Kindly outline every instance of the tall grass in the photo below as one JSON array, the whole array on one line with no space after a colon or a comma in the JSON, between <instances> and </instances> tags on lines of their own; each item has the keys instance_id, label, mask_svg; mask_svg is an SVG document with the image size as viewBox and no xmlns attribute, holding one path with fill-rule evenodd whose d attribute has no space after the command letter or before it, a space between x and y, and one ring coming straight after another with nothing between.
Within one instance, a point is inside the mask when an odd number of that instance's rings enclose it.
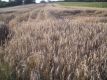
<instances>
[{"instance_id":1,"label":"tall grass","mask_svg":"<svg viewBox=\"0 0 107 80\"><path fill-rule=\"evenodd\" d=\"M9 65L9 69L6 67L5 71L4 71L8 76L14 80L106 80L107 78L106 73L107 75L107 69L106 71L107 65L107 22L105 14L107 14L105 10L104 13L101 11L95 11L87 10L92 12L88 14L87 11L81 10L80 11L79 9L79 13L75 15L74 13L78 11L65 9L61 9L57 7L52 7L51 5L47 5L40 8L40 11L36 8L31 11L27 11L27 12L20 15L17 14L15 18L9 21L9 25L12 30L14 34L14 35L11 40L7 42L3 48L2 52L3 50L2 60ZM13 22L16 23L13 27ZM81 15L82 12L85 15ZM100 21L103 19L105 21ZM3 68L5 68L4 65ZM58 14L61 13L63 14ZM22 17L23 14L23 19ZM6 80L7 76L5 79ZM2 80L5 78L1 79Z\"/></svg>"}]
</instances>

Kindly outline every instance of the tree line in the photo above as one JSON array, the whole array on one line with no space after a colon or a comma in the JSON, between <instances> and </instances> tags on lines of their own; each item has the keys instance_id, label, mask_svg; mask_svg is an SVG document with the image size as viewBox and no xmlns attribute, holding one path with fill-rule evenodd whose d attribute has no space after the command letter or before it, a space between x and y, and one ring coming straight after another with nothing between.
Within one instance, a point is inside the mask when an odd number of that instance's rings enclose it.
<instances>
[{"instance_id":1,"label":"tree line","mask_svg":"<svg viewBox=\"0 0 107 80\"><path fill-rule=\"evenodd\" d=\"M63 0L66 2L107 2L107 0Z\"/></svg>"},{"instance_id":2,"label":"tree line","mask_svg":"<svg viewBox=\"0 0 107 80\"><path fill-rule=\"evenodd\" d=\"M35 0L9 0L9 2L7 2L0 0L0 7L3 7L14 6L25 4L28 4L35 3Z\"/></svg>"},{"instance_id":3,"label":"tree line","mask_svg":"<svg viewBox=\"0 0 107 80\"><path fill-rule=\"evenodd\" d=\"M22 5L22 4L31 4L31 3L35 3L36 0L9 0L9 2L5 2L5 1L0 0L0 7L17 6L17 5ZM64 2L107 2L107 0L64 0ZM44 2L44 0L41 0L41 3ZM48 2L51 2L51 0L48 0ZM57 0L60 1L60 0ZM61 1L63 1L61 0Z\"/></svg>"},{"instance_id":4,"label":"tree line","mask_svg":"<svg viewBox=\"0 0 107 80\"><path fill-rule=\"evenodd\" d=\"M26 4L35 3L35 0L16 0L12 1L14 0L9 0L10 4L12 2L16 3L16 5Z\"/></svg>"}]
</instances>

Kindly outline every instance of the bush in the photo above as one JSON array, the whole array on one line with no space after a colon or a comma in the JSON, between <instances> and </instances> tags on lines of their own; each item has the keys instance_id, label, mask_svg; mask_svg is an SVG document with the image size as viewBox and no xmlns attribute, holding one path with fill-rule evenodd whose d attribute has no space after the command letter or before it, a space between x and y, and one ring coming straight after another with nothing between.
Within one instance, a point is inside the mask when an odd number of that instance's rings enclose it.
<instances>
[{"instance_id":1,"label":"bush","mask_svg":"<svg viewBox=\"0 0 107 80\"><path fill-rule=\"evenodd\" d=\"M46 1L40 1L40 3L46 3Z\"/></svg>"},{"instance_id":2,"label":"bush","mask_svg":"<svg viewBox=\"0 0 107 80\"><path fill-rule=\"evenodd\" d=\"M0 4L0 8L4 7L15 6L16 4L14 1L10 2L1 1Z\"/></svg>"},{"instance_id":3,"label":"bush","mask_svg":"<svg viewBox=\"0 0 107 80\"><path fill-rule=\"evenodd\" d=\"M7 39L9 32L9 30L7 26L2 23L0 23L0 45L4 44L6 39Z\"/></svg>"}]
</instances>

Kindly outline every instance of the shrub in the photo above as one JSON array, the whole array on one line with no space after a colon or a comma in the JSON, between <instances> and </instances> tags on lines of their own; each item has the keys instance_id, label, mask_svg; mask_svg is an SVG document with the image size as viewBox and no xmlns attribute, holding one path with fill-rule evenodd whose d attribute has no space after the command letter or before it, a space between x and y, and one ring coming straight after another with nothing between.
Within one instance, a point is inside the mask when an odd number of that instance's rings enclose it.
<instances>
[{"instance_id":1,"label":"shrub","mask_svg":"<svg viewBox=\"0 0 107 80\"><path fill-rule=\"evenodd\" d=\"M0 4L0 8L4 7L15 6L16 4L14 1L10 2L1 1Z\"/></svg>"},{"instance_id":2,"label":"shrub","mask_svg":"<svg viewBox=\"0 0 107 80\"><path fill-rule=\"evenodd\" d=\"M9 32L9 28L5 25L6 24L0 23L0 45L4 44L6 39L7 39Z\"/></svg>"}]
</instances>

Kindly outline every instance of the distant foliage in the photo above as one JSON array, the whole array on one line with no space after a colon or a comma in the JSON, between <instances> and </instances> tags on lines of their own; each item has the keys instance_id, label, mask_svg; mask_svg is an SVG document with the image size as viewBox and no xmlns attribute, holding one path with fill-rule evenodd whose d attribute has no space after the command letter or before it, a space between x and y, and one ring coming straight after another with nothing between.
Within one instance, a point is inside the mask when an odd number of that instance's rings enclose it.
<instances>
[{"instance_id":1,"label":"distant foliage","mask_svg":"<svg viewBox=\"0 0 107 80\"><path fill-rule=\"evenodd\" d=\"M46 1L45 0L41 0L40 3L46 3Z\"/></svg>"},{"instance_id":2,"label":"distant foliage","mask_svg":"<svg viewBox=\"0 0 107 80\"><path fill-rule=\"evenodd\" d=\"M107 0L65 0L63 1L70 2L107 2Z\"/></svg>"},{"instance_id":3,"label":"distant foliage","mask_svg":"<svg viewBox=\"0 0 107 80\"><path fill-rule=\"evenodd\" d=\"M36 1L34 0L24 0L24 3L27 4L34 3Z\"/></svg>"},{"instance_id":4,"label":"distant foliage","mask_svg":"<svg viewBox=\"0 0 107 80\"><path fill-rule=\"evenodd\" d=\"M15 1L8 2L2 1L0 1L0 8L5 7L14 6L18 5L18 3L17 5Z\"/></svg>"},{"instance_id":5,"label":"distant foliage","mask_svg":"<svg viewBox=\"0 0 107 80\"><path fill-rule=\"evenodd\" d=\"M28 4L35 3L35 0L16 0L12 1L14 0L9 0L9 2L1 1L0 2L0 8L3 7L15 6L24 4Z\"/></svg>"},{"instance_id":6,"label":"distant foliage","mask_svg":"<svg viewBox=\"0 0 107 80\"><path fill-rule=\"evenodd\" d=\"M16 5L21 5L23 2L23 0L15 0Z\"/></svg>"}]
</instances>

